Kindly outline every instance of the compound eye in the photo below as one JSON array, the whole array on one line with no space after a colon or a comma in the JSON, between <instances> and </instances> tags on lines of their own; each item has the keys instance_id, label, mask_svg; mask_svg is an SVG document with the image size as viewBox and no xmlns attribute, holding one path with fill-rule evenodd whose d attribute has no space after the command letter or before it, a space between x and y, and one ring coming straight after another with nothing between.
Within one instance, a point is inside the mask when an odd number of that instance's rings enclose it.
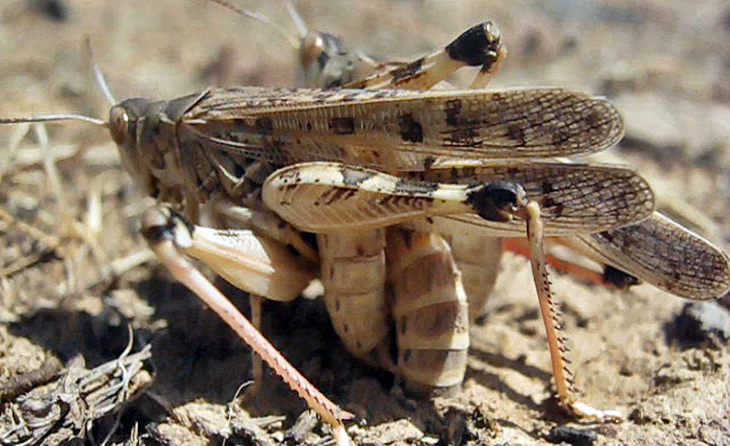
<instances>
[{"instance_id":1,"label":"compound eye","mask_svg":"<svg viewBox=\"0 0 730 446\"><path fill-rule=\"evenodd\" d=\"M117 145L123 145L126 139L129 125L129 118L126 110L120 106L113 106L110 112L110 131L112 138Z\"/></svg>"},{"instance_id":2,"label":"compound eye","mask_svg":"<svg viewBox=\"0 0 730 446\"><path fill-rule=\"evenodd\" d=\"M324 51L325 43L323 38L317 33L309 33L304 39L301 45L300 54L301 63L304 67L308 67L313 61L318 60L320 56Z\"/></svg>"}]
</instances>

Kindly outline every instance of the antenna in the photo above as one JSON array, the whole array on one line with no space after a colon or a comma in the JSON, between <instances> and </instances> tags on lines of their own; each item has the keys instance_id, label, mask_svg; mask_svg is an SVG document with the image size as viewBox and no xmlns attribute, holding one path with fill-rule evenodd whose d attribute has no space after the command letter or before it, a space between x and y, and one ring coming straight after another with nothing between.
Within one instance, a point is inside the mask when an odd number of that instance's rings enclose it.
<instances>
[{"instance_id":1,"label":"antenna","mask_svg":"<svg viewBox=\"0 0 730 446\"><path fill-rule=\"evenodd\" d=\"M50 122L54 122L72 120L88 122L102 127L109 128L109 123L103 120L82 115L72 114L50 114L46 115L41 115L33 117L24 117L0 118L0 124L14 124L29 123Z\"/></svg>"},{"instance_id":2,"label":"antenna","mask_svg":"<svg viewBox=\"0 0 730 446\"><path fill-rule=\"evenodd\" d=\"M91 65L91 68L95 79L102 93L111 105L112 106L116 105L117 103L112 94L109 88L98 63L96 61L91 44L91 39L88 35L84 37L83 42L84 56Z\"/></svg>"},{"instance_id":3,"label":"antenna","mask_svg":"<svg viewBox=\"0 0 730 446\"><path fill-rule=\"evenodd\" d=\"M285 30L280 26L275 23L265 15L259 12L246 9L225 0L208 0L226 8L242 16L246 17L263 24L271 27L288 41L295 50L298 50L300 46L300 39Z\"/></svg>"},{"instance_id":4,"label":"antenna","mask_svg":"<svg viewBox=\"0 0 730 446\"><path fill-rule=\"evenodd\" d=\"M303 19L291 1L286 1L285 5L290 16L295 25L298 29L300 33L300 37L302 40L307 37L309 33Z\"/></svg>"}]
</instances>

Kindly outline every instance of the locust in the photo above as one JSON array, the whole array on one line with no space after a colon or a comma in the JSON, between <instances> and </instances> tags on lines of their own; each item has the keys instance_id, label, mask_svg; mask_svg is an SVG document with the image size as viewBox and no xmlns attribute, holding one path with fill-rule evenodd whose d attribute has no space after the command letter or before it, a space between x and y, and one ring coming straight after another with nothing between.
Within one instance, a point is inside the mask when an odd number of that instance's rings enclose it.
<instances>
[{"instance_id":1,"label":"locust","mask_svg":"<svg viewBox=\"0 0 730 446\"><path fill-rule=\"evenodd\" d=\"M651 187L637 172L625 167L562 161L555 158L595 153L616 144L624 132L620 115L607 100L558 88L527 88L498 91L482 90L505 57L497 28L489 21L470 28L441 51L332 90L239 88L214 89L166 102L131 99L112 106L108 121L73 115L2 119L3 123L82 119L108 128L121 153L124 166L145 192L167 205L151 208L143 218L143 232L157 254L174 275L206 301L333 427L340 442L347 441L341 420L347 416L295 371L181 253L199 259L235 285L252 294L280 300L294 299L317 275L322 278L335 329L355 355L396 372L416 390L455 389L464 378L472 298L461 278L469 245L494 245L495 237L527 237L542 314L546 326L559 398L564 407L580 416L611 419L616 413L596 410L576 400L550 289L542 243L546 236L577 247L603 263L678 294L694 298L713 298L730 288L727 256L708 242L656 213ZM469 91L426 91L453 71L469 65L480 69ZM395 359L388 353L393 342L398 350ZM657 257L649 247L662 247ZM317 234L315 245L306 234Z\"/></svg>"}]
</instances>

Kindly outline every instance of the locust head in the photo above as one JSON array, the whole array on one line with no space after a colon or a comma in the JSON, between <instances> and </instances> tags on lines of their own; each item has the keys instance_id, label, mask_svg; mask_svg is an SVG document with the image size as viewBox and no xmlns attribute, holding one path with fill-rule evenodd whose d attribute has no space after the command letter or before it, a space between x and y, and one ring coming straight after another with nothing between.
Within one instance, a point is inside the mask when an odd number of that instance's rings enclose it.
<instances>
[{"instance_id":1,"label":"locust head","mask_svg":"<svg viewBox=\"0 0 730 446\"><path fill-rule=\"evenodd\" d=\"M340 39L327 33L317 32L308 32L302 40L299 50L299 67L297 77L297 83L299 87L328 89L338 87L352 80L355 62L355 58Z\"/></svg>"},{"instance_id":2,"label":"locust head","mask_svg":"<svg viewBox=\"0 0 730 446\"><path fill-rule=\"evenodd\" d=\"M151 102L143 98L127 99L110 109L108 125L111 136L118 147L123 167L130 175L144 192L153 197L161 197L168 200L178 195L182 185L181 163L175 142L175 119L168 116L166 112L170 102Z\"/></svg>"},{"instance_id":3,"label":"locust head","mask_svg":"<svg viewBox=\"0 0 730 446\"><path fill-rule=\"evenodd\" d=\"M131 99L114 106L110 110L108 125L112 139L117 144L121 159L122 165L125 170L146 193L154 195L157 188L157 182L151 168L157 155L148 150L143 150L143 145L137 133L138 128L142 128L144 124L142 120L148 102L143 99Z\"/></svg>"}]
</instances>

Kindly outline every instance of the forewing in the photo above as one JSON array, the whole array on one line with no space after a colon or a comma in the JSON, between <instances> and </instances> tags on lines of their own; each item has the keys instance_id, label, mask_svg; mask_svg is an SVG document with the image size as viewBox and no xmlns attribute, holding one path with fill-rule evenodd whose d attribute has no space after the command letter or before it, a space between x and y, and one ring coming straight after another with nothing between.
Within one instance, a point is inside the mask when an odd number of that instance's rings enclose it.
<instances>
[{"instance_id":1,"label":"forewing","mask_svg":"<svg viewBox=\"0 0 730 446\"><path fill-rule=\"evenodd\" d=\"M396 90L365 91L361 90L336 90L332 91L239 88L211 91L184 115L180 129L186 139L191 138L206 146L284 165L305 161L334 161L371 166L387 171L427 170L449 160L540 158L592 153L614 145L623 135L623 124L617 110L607 100L560 89L517 89L501 91L447 91L419 92Z\"/></svg>"},{"instance_id":2,"label":"forewing","mask_svg":"<svg viewBox=\"0 0 730 446\"><path fill-rule=\"evenodd\" d=\"M637 224L594 234L584 234L568 241L591 257L637 277L675 295L698 300L716 298L726 294L730 289L730 261L727 255L708 241L657 212L652 217Z\"/></svg>"}]
</instances>

